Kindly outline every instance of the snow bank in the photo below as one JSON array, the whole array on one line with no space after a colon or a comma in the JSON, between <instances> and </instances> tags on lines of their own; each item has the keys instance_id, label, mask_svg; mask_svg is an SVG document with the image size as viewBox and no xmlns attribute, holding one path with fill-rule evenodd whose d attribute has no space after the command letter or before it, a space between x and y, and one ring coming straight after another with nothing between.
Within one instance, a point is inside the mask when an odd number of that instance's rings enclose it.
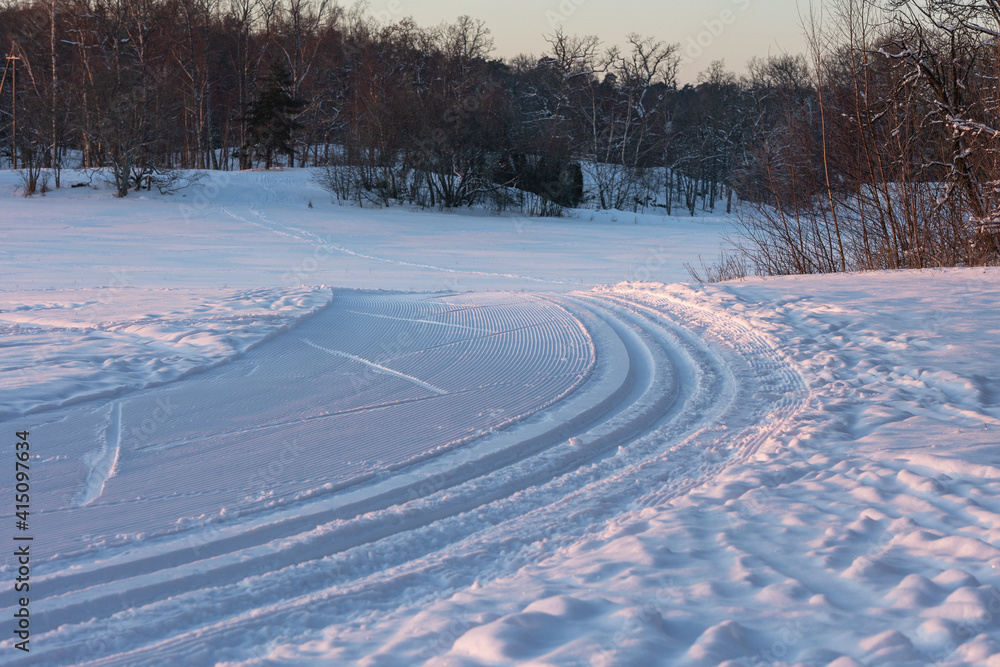
<instances>
[{"instance_id":1,"label":"snow bank","mask_svg":"<svg viewBox=\"0 0 1000 667\"><path fill-rule=\"evenodd\" d=\"M149 289L115 288L0 293L0 419L5 420L92 399L120 396L124 392L167 383L205 370L235 358L329 304L333 293L327 288L232 290Z\"/></svg>"}]
</instances>

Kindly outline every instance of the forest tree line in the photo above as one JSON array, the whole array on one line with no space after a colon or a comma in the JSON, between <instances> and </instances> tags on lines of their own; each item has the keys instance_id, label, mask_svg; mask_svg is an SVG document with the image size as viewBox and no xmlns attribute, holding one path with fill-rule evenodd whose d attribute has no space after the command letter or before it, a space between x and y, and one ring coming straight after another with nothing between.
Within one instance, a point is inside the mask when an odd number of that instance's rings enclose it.
<instances>
[{"instance_id":1,"label":"forest tree line","mask_svg":"<svg viewBox=\"0 0 1000 667\"><path fill-rule=\"evenodd\" d=\"M497 59L488 27L469 16L429 29L404 19L391 24L374 20L361 4L348 8L321 0L0 0L0 52L5 64L0 92L0 157L24 174L26 191L60 184L61 168L106 168L120 197L140 188L169 187L174 170L312 167L337 199L384 204L403 202L442 207L479 205L543 216L581 205L628 210L664 209L670 214L736 207L742 232L731 240L734 248L712 272L716 278L748 272L779 274L996 263L1000 250L1000 179L996 176L1000 117L1000 3L994 0L832 0L806 19L809 53L754 59L741 76L714 61L690 84L679 86L680 46L635 34L621 47L603 48L598 38L553 32L542 55Z\"/></svg>"}]
</instances>

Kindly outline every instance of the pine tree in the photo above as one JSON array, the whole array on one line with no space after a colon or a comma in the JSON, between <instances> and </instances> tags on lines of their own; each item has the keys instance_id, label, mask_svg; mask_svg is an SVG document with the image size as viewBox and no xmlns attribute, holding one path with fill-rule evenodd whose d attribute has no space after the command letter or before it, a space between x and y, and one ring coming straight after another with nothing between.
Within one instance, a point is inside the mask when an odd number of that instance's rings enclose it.
<instances>
[{"instance_id":1,"label":"pine tree","mask_svg":"<svg viewBox=\"0 0 1000 667\"><path fill-rule=\"evenodd\" d=\"M263 85L257 98L244 113L243 120L246 124L246 141L242 149L241 160L241 168L249 168L253 157L264 159L266 169L270 169L273 164L276 151L290 156L292 149L290 143L293 130L298 129L302 126L294 120L295 115L301 111L305 105L304 100L294 98L290 92L292 85L291 75L286 66L278 60L270 65L269 71L262 81Z\"/></svg>"}]
</instances>

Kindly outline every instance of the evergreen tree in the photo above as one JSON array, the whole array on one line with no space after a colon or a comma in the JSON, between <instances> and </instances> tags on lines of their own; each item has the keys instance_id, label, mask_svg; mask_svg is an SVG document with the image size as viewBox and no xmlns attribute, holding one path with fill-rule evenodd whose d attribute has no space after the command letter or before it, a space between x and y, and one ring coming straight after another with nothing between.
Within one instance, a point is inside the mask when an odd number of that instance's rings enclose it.
<instances>
[{"instance_id":1,"label":"evergreen tree","mask_svg":"<svg viewBox=\"0 0 1000 667\"><path fill-rule=\"evenodd\" d=\"M270 65L268 74L263 78L261 90L256 100L250 104L243 117L246 128L246 141L241 152L241 168L250 168L252 157L263 158L267 170L273 165L275 153L279 152L290 156L292 149L290 143L293 131L302 126L293 119L305 106L304 100L294 98L291 93L292 84L291 75L286 66L278 60Z\"/></svg>"}]
</instances>

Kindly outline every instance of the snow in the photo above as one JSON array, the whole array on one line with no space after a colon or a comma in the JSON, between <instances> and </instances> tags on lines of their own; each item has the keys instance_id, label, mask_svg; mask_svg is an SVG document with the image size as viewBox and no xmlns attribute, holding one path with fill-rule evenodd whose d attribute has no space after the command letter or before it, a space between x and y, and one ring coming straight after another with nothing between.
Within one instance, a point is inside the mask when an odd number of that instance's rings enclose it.
<instances>
[{"instance_id":1,"label":"snow","mask_svg":"<svg viewBox=\"0 0 1000 667\"><path fill-rule=\"evenodd\" d=\"M755 279L711 285L686 285L680 262L713 255L726 220L576 212L577 217L541 222L479 215L337 207L299 171L232 173L226 183L189 191L190 211L175 196L117 201L104 190L68 189L31 199L0 198L5 260L0 306L0 419L7 429L32 431L32 652L16 651L11 635L0 636L4 664L439 665L1000 665L1000 312L996 308L1000 269L968 269ZM0 566L0 616L13 614L15 561L8 552ZM0 480L0 498L14 497L9 474Z\"/></svg>"},{"instance_id":2,"label":"snow","mask_svg":"<svg viewBox=\"0 0 1000 667\"><path fill-rule=\"evenodd\" d=\"M156 289L118 286L104 288L4 292L0 310L0 333L6 341L0 349L0 417L20 416L87 400L113 396L124 390L155 386L206 370L237 357L331 303L332 291L319 287L288 289Z\"/></svg>"},{"instance_id":3,"label":"snow","mask_svg":"<svg viewBox=\"0 0 1000 667\"><path fill-rule=\"evenodd\" d=\"M716 257L720 235L730 227L724 216L668 217L662 215L580 210L565 218L492 217L475 211L439 212L407 208L367 209L332 204L330 194L311 181L308 170L212 172L198 185L171 196L142 192L121 201L112 198L108 186L82 172L63 172L63 183L91 182L100 189L64 187L43 197L20 198L14 190L19 180L10 172L0 172L3 227L0 231L0 282L6 290L103 286L116 287L292 287L325 284L345 288L429 291L505 290L566 291L619 280L687 280L683 263L700 255Z\"/></svg>"}]
</instances>

